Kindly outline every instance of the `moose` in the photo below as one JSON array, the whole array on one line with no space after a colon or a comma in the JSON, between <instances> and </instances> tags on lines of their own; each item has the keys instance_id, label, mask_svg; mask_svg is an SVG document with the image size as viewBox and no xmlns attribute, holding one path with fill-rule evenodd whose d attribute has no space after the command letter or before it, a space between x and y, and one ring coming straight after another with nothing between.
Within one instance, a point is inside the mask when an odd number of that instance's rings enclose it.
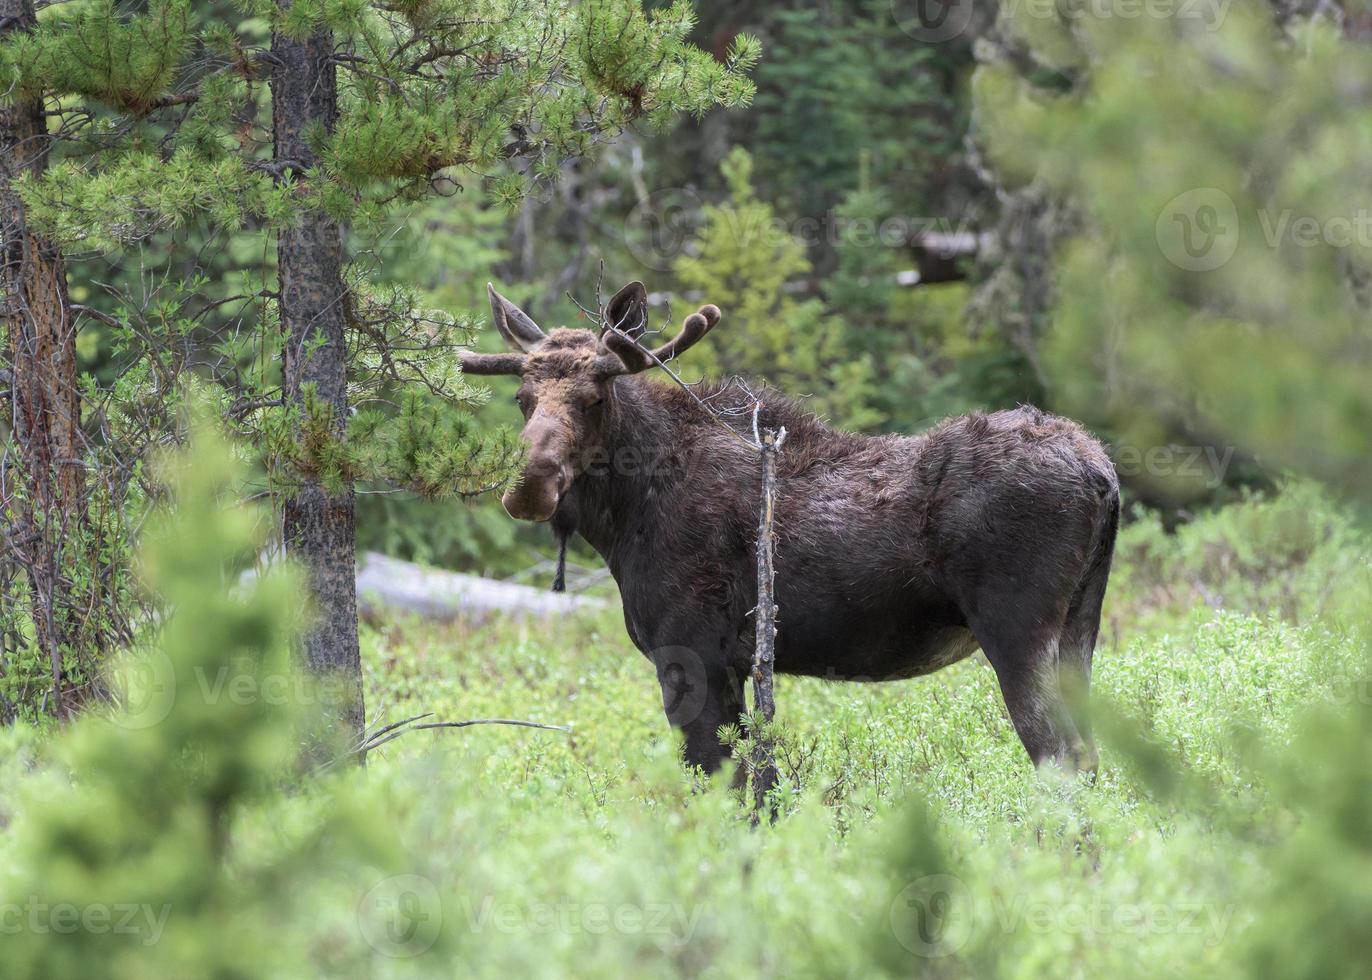
<instances>
[{"instance_id":1,"label":"moose","mask_svg":"<svg viewBox=\"0 0 1372 980\"><path fill-rule=\"evenodd\" d=\"M517 375L527 451L523 470L501 498L510 516L582 536L603 558L619 587L629 637L656 669L668 721L683 732L685 761L712 773L729 754L717 731L740 721L754 644L750 615L756 604L754 550L761 479L756 451L725 428L785 427L789 434L777 462L775 521L776 672L865 682L925 675L981 650L994 670L1012 723L1032 761L1094 770L1096 758L1085 708L1093 655L1119 518L1118 478L1103 447L1075 423L1028 407L947 419L920 435L860 435L834 430L795 402L769 391L759 400L736 384L671 384L641 375L653 367L666 367L720 323L720 309L708 304L686 318L676 337L652 349L643 344L649 321L646 288L632 281L607 301L598 330L558 328L546 333L523 311L488 286L495 325L513 353L462 353L462 370L471 375Z\"/></svg>"}]
</instances>

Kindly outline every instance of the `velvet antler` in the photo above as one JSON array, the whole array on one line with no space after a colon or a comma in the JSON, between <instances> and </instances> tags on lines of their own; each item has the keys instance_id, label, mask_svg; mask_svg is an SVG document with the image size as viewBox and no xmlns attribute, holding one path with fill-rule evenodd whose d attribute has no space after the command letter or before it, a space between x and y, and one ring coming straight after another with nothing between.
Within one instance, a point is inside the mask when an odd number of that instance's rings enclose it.
<instances>
[{"instance_id":1,"label":"velvet antler","mask_svg":"<svg viewBox=\"0 0 1372 980\"><path fill-rule=\"evenodd\" d=\"M649 350L611 324L606 327L601 337L602 344L621 364L623 369L613 373L637 373L655 365L670 361L703 338L721 319L720 308L708 303L686 318L680 332L671 340L655 349Z\"/></svg>"}]
</instances>

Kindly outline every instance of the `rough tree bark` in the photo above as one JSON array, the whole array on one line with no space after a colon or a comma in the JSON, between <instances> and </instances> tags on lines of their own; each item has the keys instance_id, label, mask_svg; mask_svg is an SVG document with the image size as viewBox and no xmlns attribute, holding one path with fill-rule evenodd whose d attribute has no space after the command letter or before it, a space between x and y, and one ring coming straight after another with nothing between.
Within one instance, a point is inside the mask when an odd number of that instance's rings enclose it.
<instances>
[{"instance_id":1,"label":"rough tree bark","mask_svg":"<svg viewBox=\"0 0 1372 980\"><path fill-rule=\"evenodd\" d=\"M0 510L10 518L7 560L23 565L30 585L34 638L51 665L53 710L61 718L67 710L62 650L73 641L75 605L66 594L73 584L63 568L63 549L73 541L69 533L81 522L84 504L74 326L62 254L53 244L33 233L14 183L24 175L39 175L46 169L50 145L42 99L10 91L0 102L0 311L6 325L11 397L12 446L18 458L19 493L0 484ZM36 22L33 0L0 0L0 35L33 29Z\"/></svg>"},{"instance_id":2,"label":"rough tree bark","mask_svg":"<svg viewBox=\"0 0 1372 980\"><path fill-rule=\"evenodd\" d=\"M285 502L283 530L287 554L307 568L315 618L302 639L304 659L329 696L347 737L360 745L365 721L358 640L355 589L355 533L354 496L351 487L335 495L306 473L297 491ZM318 209L305 206L296 220L280 233L278 245L279 309L285 339L284 386L287 403L302 407L308 387L332 409L336 437L343 438L347 422L346 359L346 288L343 281L343 234L337 222ZM333 130L337 117L337 92L333 37L322 28L301 41L274 33L271 52L275 162L280 172L294 172L302 197L309 197L305 172L319 160L310 143L312 135Z\"/></svg>"}]
</instances>

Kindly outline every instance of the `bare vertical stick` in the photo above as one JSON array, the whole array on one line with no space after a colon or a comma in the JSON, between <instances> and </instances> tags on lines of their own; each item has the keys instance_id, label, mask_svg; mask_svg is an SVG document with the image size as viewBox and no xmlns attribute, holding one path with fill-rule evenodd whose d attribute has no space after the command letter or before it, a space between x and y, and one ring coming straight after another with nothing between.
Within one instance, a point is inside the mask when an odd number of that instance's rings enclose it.
<instances>
[{"instance_id":1,"label":"bare vertical stick","mask_svg":"<svg viewBox=\"0 0 1372 980\"><path fill-rule=\"evenodd\" d=\"M754 710L764 728L771 725L775 712L773 681L777 608L774 596L773 525L776 485L776 458L788 434L785 428L759 430L759 420L763 405L762 400L754 399L752 418L752 441L741 433L698 395L654 352L607 320L604 310L594 313L581 307L586 314L600 319L605 329L641 352L647 361L660 367L686 392L707 415L733 437L759 452L761 459L761 503L756 547L757 563L757 604L754 611L756 631L753 666ZM774 744L770 734L759 733L752 741L751 759L748 764L752 771L754 785L755 823L767 805L767 795L778 781Z\"/></svg>"},{"instance_id":2,"label":"bare vertical stick","mask_svg":"<svg viewBox=\"0 0 1372 980\"><path fill-rule=\"evenodd\" d=\"M766 429L759 436L762 469L760 514L756 547L757 563L757 603L755 611L756 638L752 670L755 710L766 727L771 725L775 712L773 677L777 608L774 596L773 531L776 482L775 471L776 456L786 437L785 427L778 430ZM755 812L760 814L767 806L767 795L777 782L774 745L769 733L763 733L753 744L754 802Z\"/></svg>"}]
</instances>

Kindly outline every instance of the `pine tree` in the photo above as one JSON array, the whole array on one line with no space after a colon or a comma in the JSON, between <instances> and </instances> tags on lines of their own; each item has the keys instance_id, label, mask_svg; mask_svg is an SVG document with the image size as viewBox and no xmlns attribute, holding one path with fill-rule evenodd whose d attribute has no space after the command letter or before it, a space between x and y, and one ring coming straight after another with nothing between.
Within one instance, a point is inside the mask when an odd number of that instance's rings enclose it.
<instances>
[{"instance_id":1,"label":"pine tree","mask_svg":"<svg viewBox=\"0 0 1372 980\"><path fill-rule=\"evenodd\" d=\"M74 327L63 256L55 244L32 227L17 186L22 177L39 178L47 168L50 145L45 108L39 92L20 86L0 106L0 309L7 333L0 374L8 384L10 432L18 466L0 477L0 560L24 570L29 592L27 622L37 647L50 669L52 706L59 717L65 714L69 682L66 659L75 646L104 643L98 631L85 629L82 620L93 618L85 600L99 594L79 565L87 556L80 545L86 514ZM33 0L0 0L0 37L32 33L37 22ZM12 604L0 617L11 631L20 629L12 621L18 613Z\"/></svg>"},{"instance_id":2,"label":"pine tree","mask_svg":"<svg viewBox=\"0 0 1372 980\"><path fill-rule=\"evenodd\" d=\"M787 292L788 283L808 276L812 269L802 242L788 229L771 206L757 198L753 184L753 162L746 150L735 148L721 167L730 193L727 201L704 208L704 225L692 250L678 259L673 270L685 289L702 295L729 312L731 329L708 348L693 353L696 368L717 375L740 375L769 382L784 391L814 396L808 405L844 425L859 428L873 425L881 419L871 407L872 362L864 356L853 356L845 324L826 310L820 299L796 299Z\"/></svg>"},{"instance_id":3,"label":"pine tree","mask_svg":"<svg viewBox=\"0 0 1372 980\"><path fill-rule=\"evenodd\" d=\"M1034 307L1053 328L1035 345L1064 407L1142 447L1177 442L1225 441L1277 465L1297 467L1365 494L1371 472L1368 318L1372 264L1364 138L1371 120L1364 100L1347 95L1372 85L1372 59L1351 18L1302 14L1289 4L1264 3L1220 12L1197 9L1129 24L1099 16L1041 18L1007 10L1001 15L999 47L986 46L975 84L981 138L1006 186L1052 200L1036 219L1043 229L1021 239L1022 264L1034 264L1038 293ZM1337 66L1339 86L1328 85L1328 66Z\"/></svg>"},{"instance_id":4,"label":"pine tree","mask_svg":"<svg viewBox=\"0 0 1372 980\"><path fill-rule=\"evenodd\" d=\"M116 912L100 924L55 937L51 928L7 930L4 947L5 977L93 976L158 978L302 975L311 968L310 949L282 924L301 911L301 881L326 864L337 871L387 858L339 783L327 796L317 826L303 836L285 831L282 847L255 854L244 842L254 809L281 806L280 786L292 777L304 689L291 664L290 636L300 617L301 580L292 570L274 569L250 587L228 588L261 547L266 515L234 499L244 476L241 460L222 442L211 419L198 424L186 451L158 463L168 490L166 503L153 514L140 556L146 586L160 595L169 613L156 629L155 647L115 672L119 705L78 718L58 742L69 772L36 775L15 828L24 862L4 875L5 907L43 916L60 907L141 910L115 929Z\"/></svg>"},{"instance_id":5,"label":"pine tree","mask_svg":"<svg viewBox=\"0 0 1372 980\"><path fill-rule=\"evenodd\" d=\"M303 407L311 397L328 408L332 436L346 438L348 405L346 316L351 301L343 277L343 233L336 218L317 208L305 208L278 236L278 306L285 339L283 381L285 403ZM285 501L283 532L287 553L308 569L317 620L303 638L304 657L314 671L344 679L350 690L346 702L338 706L345 729L360 737L365 727L355 593L355 529L354 496L349 486L331 492L315 474L303 473L299 487ZM279 173L304 175L303 189L309 191L308 176L320 163L311 135L333 133L339 119L334 37L329 29L312 25L312 31L300 40L279 29L273 33L271 48L274 164ZM291 17L291 0L280 0L279 20Z\"/></svg>"},{"instance_id":6,"label":"pine tree","mask_svg":"<svg viewBox=\"0 0 1372 980\"><path fill-rule=\"evenodd\" d=\"M636 0L367 3L356 0L248 0L242 22L219 21L182 0L155 0L135 14L98 0L75 11L57 10L21 42L0 47L0 67L49 99L60 100L69 150L48 173L20 185L31 219L62 245L123 249L184 225L276 235L276 263L258 290L263 299L246 349L239 329L219 342L226 414L261 448L270 486L283 497L285 545L309 569L316 617L303 642L306 661L320 671L343 677L352 693L337 708L351 739L361 735L363 721L353 588L353 485L373 478L430 494L473 492L496 483L517 452L507 439L485 437L451 416L479 395L460 379L455 349L471 340L472 321L420 310L405 289L372 289L365 267L349 260L348 239L380 229L396 208L423 197L439 178L489 190L495 200L516 203L532 183L555 177L563 160L585 155L635 121L659 127L677 114L747 101L757 43L740 37L723 63L686 43L693 16L684 2L645 13ZM421 434L459 440L407 451Z\"/></svg>"}]
</instances>

